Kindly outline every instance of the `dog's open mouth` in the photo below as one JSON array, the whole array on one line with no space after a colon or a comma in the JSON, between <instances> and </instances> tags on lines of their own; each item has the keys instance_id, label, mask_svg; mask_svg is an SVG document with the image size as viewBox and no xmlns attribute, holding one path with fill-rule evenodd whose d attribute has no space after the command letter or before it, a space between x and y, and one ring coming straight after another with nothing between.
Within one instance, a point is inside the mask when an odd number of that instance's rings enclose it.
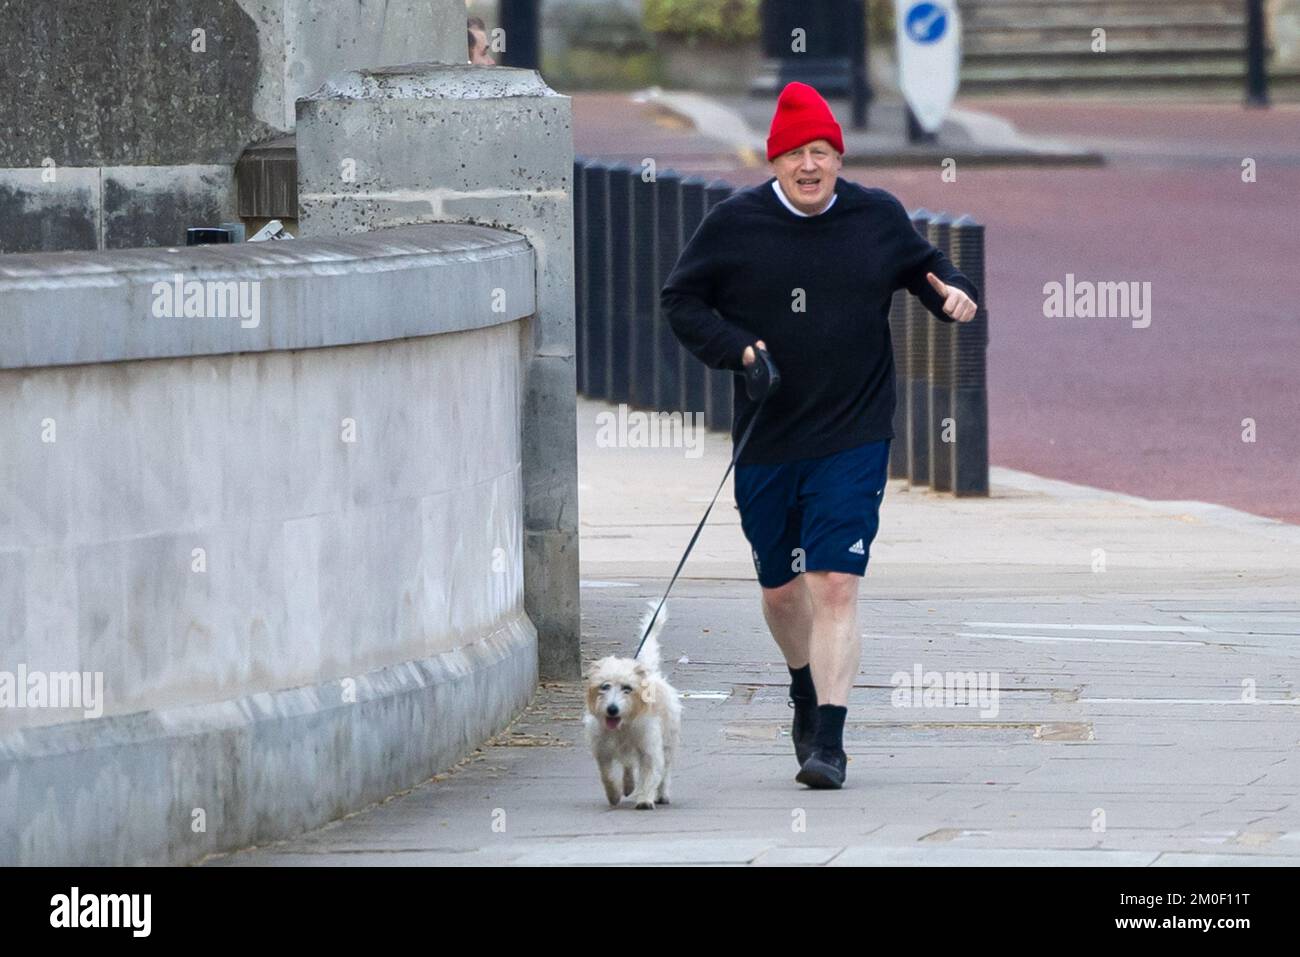
<instances>
[{"instance_id":1,"label":"dog's open mouth","mask_svg":"<svg viewBox=\"0 0 1300 957\"><path fill-rule=\"evenodd\" d=\"M621 723L621 717L613 717L607 716L605 719L605 725L608 730L617 730Z\"/></svg>"}]
</instances>

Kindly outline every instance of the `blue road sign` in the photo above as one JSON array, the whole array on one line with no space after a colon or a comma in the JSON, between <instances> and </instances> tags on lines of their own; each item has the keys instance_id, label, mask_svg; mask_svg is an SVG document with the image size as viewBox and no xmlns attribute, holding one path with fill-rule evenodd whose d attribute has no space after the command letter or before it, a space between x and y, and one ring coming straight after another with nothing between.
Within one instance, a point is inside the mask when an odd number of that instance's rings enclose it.
<instances>
[{"instance_id":1,"label":"blue road sign","mask_svg":"<svg viewBox=\"0 0 1300 957\"><path fill-rule=\"evenodd\" d=\"M918 2L906 14L906 29L909 37L918 43L925 44L935 43L944 37L948 24L947 12L945 8L932 2Z\"/></svg>"}]
</instances>

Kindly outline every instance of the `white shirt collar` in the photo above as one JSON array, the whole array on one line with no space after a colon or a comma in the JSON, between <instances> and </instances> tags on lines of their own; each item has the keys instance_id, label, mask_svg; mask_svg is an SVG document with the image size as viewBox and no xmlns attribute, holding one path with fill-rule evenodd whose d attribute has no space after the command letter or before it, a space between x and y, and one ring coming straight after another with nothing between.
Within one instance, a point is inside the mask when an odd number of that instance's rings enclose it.
<instances>
[{"instance_id":1,"label":"white shirt collar","mask_svg":"<svg viewBox=\"0 0 1300 957\"><path fill-rule=\"evenodd\" d=\"M777 197L788 210L798 216L806 218L823 214L833 206L838 196L833 193L830 201L825 208L819 213L806 213L801 211L794 206L781 189L778 180L773 179L772 183L773 189Z\"/></svg>"}]
</instances>

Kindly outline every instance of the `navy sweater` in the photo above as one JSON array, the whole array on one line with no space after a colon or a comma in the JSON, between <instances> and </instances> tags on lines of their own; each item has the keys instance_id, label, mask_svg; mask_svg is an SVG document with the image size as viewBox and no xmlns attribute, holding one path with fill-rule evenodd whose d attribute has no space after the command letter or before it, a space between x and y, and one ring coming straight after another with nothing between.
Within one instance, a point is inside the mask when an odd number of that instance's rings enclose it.
<instances>
[{"instance_id":1,"label":"navy sweater","mask_svg":"<svg viewBox=\"0 0 1300 957\"><path fill-rule=\"evenodd\" d=\"M906 287L941 321L954 321L943 313L943 301L925 279L928 271L978 300L978 292L942 253L916 231L903 206L890 193L841 179L834 186L837 198L828 211L806 218L795 215L774 195L772 181L738 191L710 210L682 252L661 293L661 304L680 343L711 368L741 371L744 348L762 339L782 376L781 388L769 398L739 463L782 463L827 455L893 435L892 421L896 403L893 359L888 314L893 291ZM734 376L733 440L738 440L757 406L746 395L743 375Z\"/></svg>"}]
</instances>

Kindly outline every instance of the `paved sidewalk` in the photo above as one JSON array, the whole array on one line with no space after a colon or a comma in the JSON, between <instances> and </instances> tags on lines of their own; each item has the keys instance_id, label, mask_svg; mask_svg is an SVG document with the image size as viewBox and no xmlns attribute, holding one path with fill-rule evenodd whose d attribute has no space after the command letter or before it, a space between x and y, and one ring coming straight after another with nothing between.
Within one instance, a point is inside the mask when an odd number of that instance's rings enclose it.
<instances>
[{"instance_id":1,"label":"paved sidewalk","mask_svg":"<svg viewBox=\"0 0 1300 957\"><path fill-rule=\"evenodd\" d=\"M866 640L847 727L848 786L841 792L812 792L797 785L784 691L789 679L762 622L752 570L728 486L673 595L663 644L672 682L686 695L684 735L672 806L648 812L607 807L580 732L581 694L577 684L548 684L509 731L452 770L408 793L296 840L213 860L220 865L691 863L772 864L1300 864L1300 608L1300 528L1196 503L1152 503L995 469L990 500L954 500L890 483L859 612ZM584 644L588 658L632 648L644 600L659 594L729 458L728 437L710 432L699 449L596 448L597 414L613 407L585 401L579 405ZM894 707L892 675L922 671L998 672L1001 692L995 716L974 708Z\"/></svg>"}]
</instances>

